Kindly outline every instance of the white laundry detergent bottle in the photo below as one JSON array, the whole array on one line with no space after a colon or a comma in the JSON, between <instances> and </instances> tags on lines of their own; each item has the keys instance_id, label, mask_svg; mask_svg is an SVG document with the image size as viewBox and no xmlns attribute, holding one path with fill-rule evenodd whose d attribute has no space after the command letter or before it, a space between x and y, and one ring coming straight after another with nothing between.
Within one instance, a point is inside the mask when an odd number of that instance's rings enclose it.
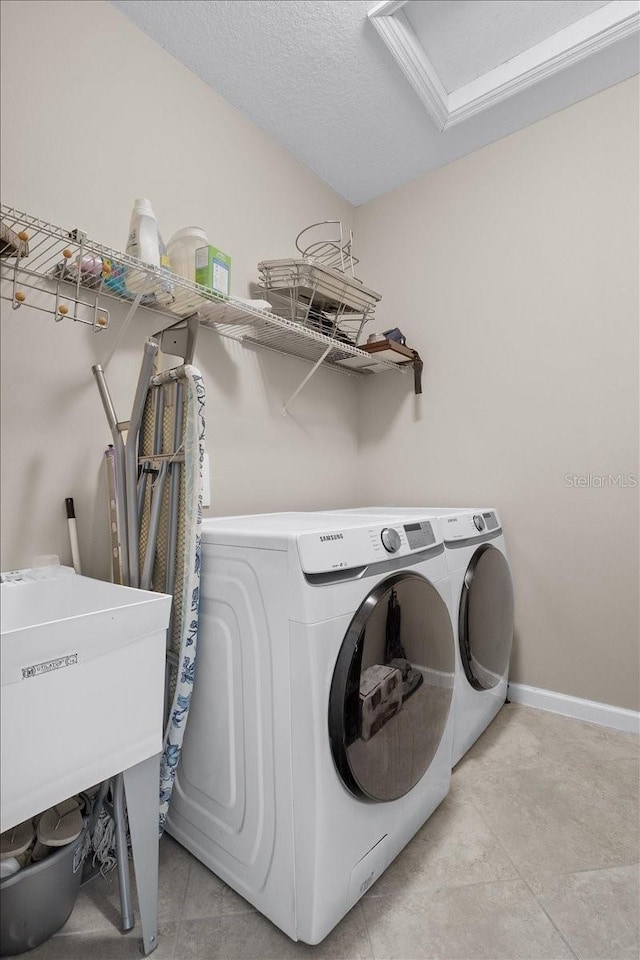
<instances>
[{"instance_id":1,"label":"white laundry detergent bottle","mask_svg":"<svg viewBox=\"0 0 640 960\"><path fill-rule=\"evenodd\" d=\"M168 269L169 263L164 243L160 234L156 218L149 200L145 198L136 199L131 217L126 252L129 255L152 267ZM131 267L126 271L126 286L129 292L135 294L154 295L157 300L163 303L169 303L172 298L171 282L167 279L154 277L150 274Z\"/></svg>"}]
</instances>

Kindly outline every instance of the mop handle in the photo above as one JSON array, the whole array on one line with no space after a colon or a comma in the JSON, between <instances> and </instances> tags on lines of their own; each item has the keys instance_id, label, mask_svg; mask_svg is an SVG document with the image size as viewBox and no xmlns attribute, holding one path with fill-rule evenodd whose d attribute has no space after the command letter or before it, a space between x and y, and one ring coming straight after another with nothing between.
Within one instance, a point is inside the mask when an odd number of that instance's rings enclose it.
<instances>
[{"instance_id":1,"label":"mop handle","mask_svg":"<svg viewBox=\"0 0 640 960\"><path fill-rule=\"evenodd\" d=\"M77 575L81 575L81 569L77 531L75 515L75 511L73 498L70 497L65 499L71 549L73 566Z\"/></svg>"}]
</instances>

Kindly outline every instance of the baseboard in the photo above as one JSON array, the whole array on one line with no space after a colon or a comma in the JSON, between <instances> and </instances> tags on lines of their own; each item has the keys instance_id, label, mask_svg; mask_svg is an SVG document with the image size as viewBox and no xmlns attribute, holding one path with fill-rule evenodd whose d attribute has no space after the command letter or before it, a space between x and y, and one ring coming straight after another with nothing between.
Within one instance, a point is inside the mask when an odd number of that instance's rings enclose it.
<instances>
[{"instance_id":1,"label":"baseboard","mask_svg":"<svg viewBox=\"0 0 640 960\"><path fill-rule=\"evenodd\" d=\"M428 684L435 687L453 689L455 680L453 672L448 672L437 670L431 668L419 667L420 671L426 679Z\"/></svg>"},{"instance_id":2,"label":"baseboard","mask_svg":"<svg viewBox=\"0 0 640 960\"><path fill-rule=\"evenodd\" d=\"M640 733L640 712L567 695L518 683L509 683L507 696L510 701L611 728L625 732Z\"/></svg>"}]
</instances>

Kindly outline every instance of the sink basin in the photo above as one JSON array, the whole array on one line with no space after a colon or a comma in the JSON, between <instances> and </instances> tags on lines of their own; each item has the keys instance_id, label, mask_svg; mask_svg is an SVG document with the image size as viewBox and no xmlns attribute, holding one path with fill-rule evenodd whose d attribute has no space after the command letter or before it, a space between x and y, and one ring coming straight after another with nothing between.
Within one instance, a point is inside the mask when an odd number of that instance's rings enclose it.
<instances>
[{"instance_id":1,"label":"sink basin","mask_svg":"<svg viewBox=\"0 0 640 960\"><path fill-rule=\"evenodd\" d=\"M61 572L44 579L17 578L1 584L0 660L1 694L0 753L0 832L62 800L162 751L162 724L166 639L171 597Z\"/></svg>"}]
</instances>

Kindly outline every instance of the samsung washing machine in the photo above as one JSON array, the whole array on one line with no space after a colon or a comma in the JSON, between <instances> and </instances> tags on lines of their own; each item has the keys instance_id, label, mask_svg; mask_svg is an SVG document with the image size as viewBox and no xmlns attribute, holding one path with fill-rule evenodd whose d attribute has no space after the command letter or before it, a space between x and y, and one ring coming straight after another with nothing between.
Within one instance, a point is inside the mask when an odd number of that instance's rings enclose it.
<instances>
[{"instance_id":1,"label":"samsung washing machine","mask_svg":"<svg viewBox=\"0 0 640 960\"><path fill-rule=\"evenodd\" d=\"M423 519L428 517L440 526L450 579L456 634L456 676L454 700L454 734L451 766L456 765L492 721L506 700L509 664L513 635L514 603L513 585L502 526L497 511L492 508L401 508L377 507L346 511L350 515Z\"/></svg>"},{"instance_id":2,"label":"samsung washing machine","mask_svg":"<svg viewBox=\"0 0 640 960\"><path fill-rule=\"evenodd\" d=\"M198 660L191 709L167 822L168 832L293 939L315 944L322 940L386 868L444 798L450 786L455 652L449 577L439 526L417 516L410 519L291 513L207 520L203 524Z\"/></svg>"}]
</instances>

